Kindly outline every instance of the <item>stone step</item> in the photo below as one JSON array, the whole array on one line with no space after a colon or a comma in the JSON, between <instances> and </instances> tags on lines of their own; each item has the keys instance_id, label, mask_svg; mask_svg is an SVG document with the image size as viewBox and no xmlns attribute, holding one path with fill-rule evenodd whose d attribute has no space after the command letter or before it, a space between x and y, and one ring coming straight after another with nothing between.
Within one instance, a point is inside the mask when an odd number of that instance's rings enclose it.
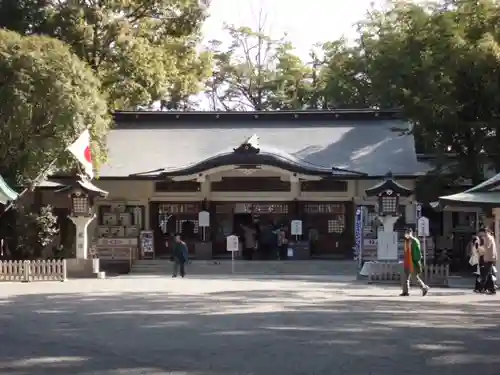
<instances>
[{"instance_id":1,"label":"stone step","mask_svg":"<svg viewBox=\"0 0 500 375\"><path fill-rule=\"evenodd\" d=\"M239 260L234 262L234 269L236 273L255 274L271 275L276 274L303 275L355 275L357 272L357 263L352 261L250 261L241 261ZM232 274L232 266L231 261L221 261L192 261L187 265L187 269L190 274ZM172 263L167 260L142 260L137 262L132 266L131 274L169 274L172 270Z\"/></svg>"}]
</instances>

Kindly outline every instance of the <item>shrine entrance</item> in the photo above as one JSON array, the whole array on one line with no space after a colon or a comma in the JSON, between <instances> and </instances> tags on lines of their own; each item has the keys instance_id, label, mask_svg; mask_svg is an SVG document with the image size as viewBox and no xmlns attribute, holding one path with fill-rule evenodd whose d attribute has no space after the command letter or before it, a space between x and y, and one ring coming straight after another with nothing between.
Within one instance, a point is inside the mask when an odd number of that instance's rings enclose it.
<instances>
[{"instance_id":1,"label":"shrine entrance","mask_svg":"<svg viewBox=\"0 0 500 375\"><path fill-rule=\"evenodd\" d=\"M190 254L194 254L194 245L199 239L198 214L202 209L201 204L197 202L181 203L150 202L150 217L151 227L154 233L154 246L155 256L159 258L169 258L171 254L171 248L173 244L173 240L175 233L181 233L184 241L187 243Z\"/></svg>"},{"instance_id":2,"label":"shrine entrance","mask_svg":"<svg viewBox=\"0 0 500 375\"><path fill-rule=\"evenodd\" d=\"M190 255L196 258L196 246L205 241L210 243L210 258L230 258L231 254L226 249L226 237L233 234L238 236L243 249L245 245L245 229L255 233L254 240L257 244L257 249L253 254L252 259L278 259L276 229L282 226L286 228L288 240L307 242L310 248L310 256L318 258L333 258L348 259L352 256L353 228L352 202L323 203L282 201L278 202L213 202L150 202L150 222L154 235L155 256L159 258L170 257L174 234L180 232L189 249ZM202 236L198 221L198 214L205 208L210 214L210 225L206 232L206 237ZM303 235L296 237L290 235L290 224L293 219L303 220Z\"/></svg>"},{"instance_id":3,"label":"shrine entrance","mask_svg":"<svg viewBox=\"0 0 500 375\"><path fill-rule=\"evenodd\" d=\"M254 232L254 239L257 244L257 258L273 258L273 249L270 248L275 244L273 231L281 225L288 226L292 219L289 212L289 202L271 203L238 203L212 202L215 209L214 221L211 228L213 243L213 256L220 258L230 257L230 253L226 252L226 236L233 234L238 236L243 248L245 245L245 231L249 231Z\"/></svg>"}]
</instances>

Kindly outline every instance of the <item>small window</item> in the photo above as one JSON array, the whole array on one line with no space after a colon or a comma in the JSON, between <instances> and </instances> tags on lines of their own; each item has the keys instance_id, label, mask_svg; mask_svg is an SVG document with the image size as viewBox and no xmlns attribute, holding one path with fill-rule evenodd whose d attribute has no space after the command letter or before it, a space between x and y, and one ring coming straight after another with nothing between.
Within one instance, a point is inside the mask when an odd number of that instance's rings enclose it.
<instances>
[{"instance_id":1,"label":"small window","mask_svg":"<svg viewBox=\"0 0 500 375\"><path fill-rule=\"evenodd\" d=\"M331 234L340 234L344 232L345 228L345 217L339 215L336 219L332 219L328 220L328 233Z\"/></svg>"},{"instance_id":2,"label":"small window","mask_svg":"<svg viewBox=\"0 0 500 375\"><path fill-rule=\"evenodd\" d=\"M306 192L348 192L348 181L330 180L321 180L319 181L304 181L300 183L301 187L301 191Z\"/></svg>"},{"instance_id":3,"label":"small window","mask_svg":"<svg viewBox=\"0 0 500 375\"><path fill-rule=\"evenodd\" d=\"M197 192L201 191L201 186L199 182L193 181L161 181L155 183L155 191L158 192Z\"/></svg>"}]
</instances>

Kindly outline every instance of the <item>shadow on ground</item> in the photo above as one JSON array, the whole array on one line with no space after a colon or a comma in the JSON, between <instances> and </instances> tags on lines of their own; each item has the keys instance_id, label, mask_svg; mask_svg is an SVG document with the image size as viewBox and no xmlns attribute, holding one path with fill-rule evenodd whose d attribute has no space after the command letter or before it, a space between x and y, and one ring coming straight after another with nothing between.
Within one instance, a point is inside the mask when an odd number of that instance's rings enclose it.
<instances>
[{"instance_id":1,"label":"shadow on ground","mask_svg":"<svg viewBox=\"0 0 500 375\"><path fill-rule=\"evenodd\" d=\"M498 375L500 363L500 302L493 297L470 303L456 303L430 296L425 299L416 296L409 299L362 296L350 297L347 290L339 300L326 300L313 294L306 299L299 292L287 290L250 290L217 292L198 295L162 292L152 293L109 293L21 295L0 301L0 372L16 375L71 374L210 374L227 375L246 374L265 375L358 374L385 375L401 373L406 375L463 374Z\"/></svg>"}]
</instances>

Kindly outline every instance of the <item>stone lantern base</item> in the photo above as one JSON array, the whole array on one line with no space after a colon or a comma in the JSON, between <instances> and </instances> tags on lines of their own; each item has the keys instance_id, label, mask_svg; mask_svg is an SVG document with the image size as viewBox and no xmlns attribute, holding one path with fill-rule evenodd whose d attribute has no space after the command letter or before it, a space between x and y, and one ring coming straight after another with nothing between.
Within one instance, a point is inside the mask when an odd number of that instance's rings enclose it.
<instances>
[{"instance_id":1,"label":"stone lantern base","mask_svg":"<svg viewBox=\"0 0 500 375\"><path fill-rule=\"evenodd\" d=\"M75 258L71 259L66 259L67 269L67 278L103 278L102 272L100 272L99 259L84 259Z\"/></svg>"}]
</instances>

